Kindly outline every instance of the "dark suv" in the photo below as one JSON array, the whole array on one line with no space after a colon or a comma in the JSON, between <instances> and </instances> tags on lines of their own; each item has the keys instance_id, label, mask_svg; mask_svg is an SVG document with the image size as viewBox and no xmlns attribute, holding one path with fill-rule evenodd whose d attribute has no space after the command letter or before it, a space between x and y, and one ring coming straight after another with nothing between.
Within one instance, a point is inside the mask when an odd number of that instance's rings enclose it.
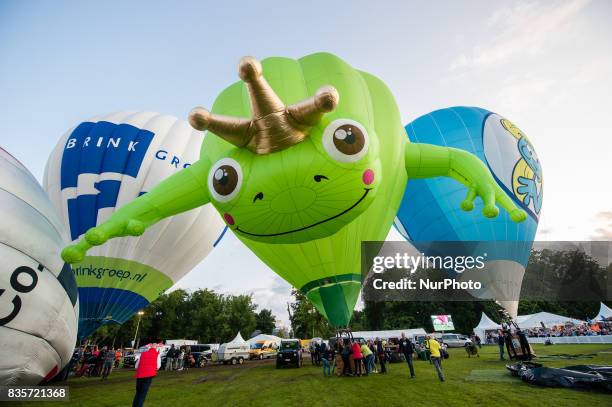
<instances>
[{"instance_id":1,"label":"dark suv","mask_svg":"<svg viewBox=\"0 0 612 407\"><path fill-rule=\"evenodd\" d=\"M202 367L208 364L211 359L212 353L212 349L210 345L204 344L198 344L194 345L190 345L191 352L194 359L197 367Z\"/></svg>"},{"instance_id":2,"label":"dark suv","mask_svg":"<svg viewBox=\"0 0 612 407\"><path fill-rule=\"evenodd\" d=\"M287 365L294 365L299 368L302 364L302 354L301 343L299 339L283 339L277 352L276 368Z\"/></svg>"}]
</instances>

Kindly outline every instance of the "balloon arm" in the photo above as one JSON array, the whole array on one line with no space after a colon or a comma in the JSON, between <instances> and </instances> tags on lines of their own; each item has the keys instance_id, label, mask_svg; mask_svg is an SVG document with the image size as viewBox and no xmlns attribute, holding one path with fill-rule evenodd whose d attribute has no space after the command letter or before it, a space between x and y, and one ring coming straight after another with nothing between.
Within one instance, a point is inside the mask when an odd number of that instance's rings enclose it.
<instances>
[{"instance_id":1,"label":"balloon arm","mask_svg":"<svg viewBox=\"0 0 612 407\"><path fill-rule=\"evenodd\" d=\"M498 204L507 211L514 222L520 222L526 219L526 213L517 207L512 200L494 179L490 171L482 161L469 152L459 149L419 143L408 143L406 149L406 167L408 178L428 178L442 176L451 177L466 186L468 190L465 200L461 204L461 208L466 211L472 210L474 206L474 200L478 195L484 203L483 214L487 217L495 217L499 214Z\"/></svg>"},{"instance_id":2,"label":"balloon arm","mask_svg":"<svg viewBox=\"0 0 612 407\"><path fill-rule=\"evenodd\" d=\"M91 247L104 244L108 239L125 236L138 236L143 234L146 228L163 219L192 209L203 205L209 202L206 178L210 164L205 160L200 160L187 168L182 170L161 182L151 190L118 209L107 221L95 227L89 229L81 240L74 245L66 247L62 252L62 258L69 263L75 263L80 261Z\"/></svg>"}]
</instances>

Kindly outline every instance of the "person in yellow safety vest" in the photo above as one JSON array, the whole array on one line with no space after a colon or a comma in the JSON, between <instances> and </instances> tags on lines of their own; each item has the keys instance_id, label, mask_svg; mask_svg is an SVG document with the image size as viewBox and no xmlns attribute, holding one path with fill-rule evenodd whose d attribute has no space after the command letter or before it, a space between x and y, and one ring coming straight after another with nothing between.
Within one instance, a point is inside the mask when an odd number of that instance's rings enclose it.
<instances>
[{"instance_id":1,"label":"person in yellow safety vest","mask_svg":"<svg viewBox=\"0 0 612 407\"><path fill-rule=\"evenodd\" d=\"M361 352L363 357L363 361L365 369L365 375L368 376L373 370L374 360L374 356L372 351L370 348L368 343L364 342L361 345Z\"/></svg>"},{"instance_id":2,"label":"person in yellow safety vest","mask_svg":"<svg viewBox=\"0 0 612 407\"><path fill-rule=\"evenodd\" d=\"M440 381L444 382L445 380L444 375L441 368L441 346L439 342L434 338L427 334L425 344L427 349L430 351L430 357L433 364L437 372Z\"/></svg>"}]
</instances>

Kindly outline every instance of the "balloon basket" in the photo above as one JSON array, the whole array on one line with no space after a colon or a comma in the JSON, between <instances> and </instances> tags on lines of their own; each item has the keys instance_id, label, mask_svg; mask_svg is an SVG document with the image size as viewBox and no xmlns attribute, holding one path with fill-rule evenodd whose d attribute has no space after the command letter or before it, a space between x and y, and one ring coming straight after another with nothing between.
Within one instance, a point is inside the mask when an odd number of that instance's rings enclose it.
<instances>
[{"instance_id":1,"label":"balloon basket","mask_svg":"<svg viewBox=\"0 0 612 407\"><path fill-rule=\"evenodd\" d=\"M509 314L504 310L502 314L502 332L508 355L511 360L530 361L536 356L528 340L526 332L520 329L517 322L511 318Z\"/></svg>"}]
</instances>

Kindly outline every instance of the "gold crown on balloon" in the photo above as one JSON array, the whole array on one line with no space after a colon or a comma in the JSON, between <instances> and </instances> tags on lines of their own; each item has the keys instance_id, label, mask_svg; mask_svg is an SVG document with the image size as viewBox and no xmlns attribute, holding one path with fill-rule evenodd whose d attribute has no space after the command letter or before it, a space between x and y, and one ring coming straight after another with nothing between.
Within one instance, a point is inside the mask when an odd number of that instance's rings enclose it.
<instances>
[{"instance_id":1,"label":"gold crown on balloon","mask_svg":"<svg viewBox=\"0 0 612 407\"><path fill-rule=\"evenodd\" d=\"M268 83L264 77L261 63L256 59L248 56L242 58L239 63L239 76L246 84L250 99L252 114L252 119L233 117L214 114L201 107L193 108L189 115L189 123L197 130L208 130L227 141L238 147L244 147L257 154L265 154L285 149L302 141L308 136L310 129L319 123L324 114L333 111L339 102L339 94L333 86L324 86L318 89L314 96L292 105L286 106Z\"/></svg>"}]
</instances>

